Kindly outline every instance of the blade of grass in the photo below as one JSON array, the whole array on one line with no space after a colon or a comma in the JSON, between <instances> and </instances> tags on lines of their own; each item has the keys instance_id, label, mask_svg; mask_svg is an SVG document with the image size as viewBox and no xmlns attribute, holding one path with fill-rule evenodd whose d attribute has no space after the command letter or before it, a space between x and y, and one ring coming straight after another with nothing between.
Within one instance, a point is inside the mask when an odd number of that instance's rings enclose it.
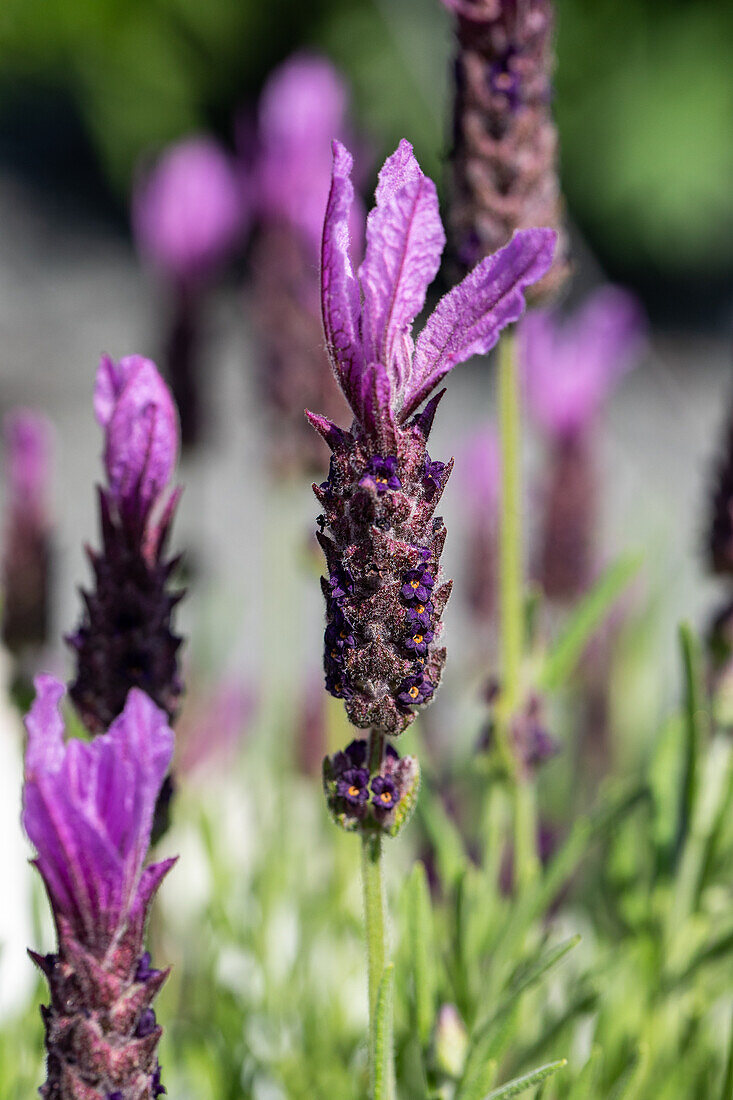
<instances>
[{"instance_id":1,"label":"blade of grass","mask_svg":"<svg viewBox=\"0 0 733 1100\"><path fill-rule=\"evenodd\" d=\"M426 872L423 864L418 862L414 867L408 881L407 894L409 945L414 986L414 997L415 1029L424 1051L429 1045L434 1019L435 986L436 988L432 913Z\"/></svg>"}]
</instances>

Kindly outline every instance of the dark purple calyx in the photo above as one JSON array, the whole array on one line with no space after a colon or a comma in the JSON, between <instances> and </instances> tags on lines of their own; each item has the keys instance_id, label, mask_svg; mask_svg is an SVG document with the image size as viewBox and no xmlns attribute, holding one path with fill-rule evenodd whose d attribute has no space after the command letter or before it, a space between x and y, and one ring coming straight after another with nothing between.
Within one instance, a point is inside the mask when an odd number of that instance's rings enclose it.
<instances>
[{"instance_id":1,"label":"dark purple calyx","mask_svg":"<svg viewBox=\"0 0 733 1100\"><path fill-rule=\"evenodd\" d=\"M374 774L370 776L368 769L355 762L367 760L367 740L356 740L343 752L325 758L323 766L323 779L328 807L334 821L346 830L367 833L381 832L391 836L395 836L409 818L416 802L420 778L417 760L411 756L401 757L391 745L386 746L382 759Z\"/></svg>"},{"instance_id":2,"label":"dark purple calyx","mask_svg":"<svg viewBox=\"0 0 733 1100\"><path fill-rule=\"evenodd\" d=\"M95 581L93 590L83 592L84 611L78 629L65 640L76 653L76 675L69 693L87 729L96 734L103 732L123 709L129 689L139 687L174 721L183 687L179 667L178 653L182 640L173 627L174 611L184 592L170 589L170 579L179 559L166 559L165 550L178 496L174 495L158 524L139 522L134 515L119 510L111 493L99 490L102 551L87 550Z\"/></svg>"}]
</instances>

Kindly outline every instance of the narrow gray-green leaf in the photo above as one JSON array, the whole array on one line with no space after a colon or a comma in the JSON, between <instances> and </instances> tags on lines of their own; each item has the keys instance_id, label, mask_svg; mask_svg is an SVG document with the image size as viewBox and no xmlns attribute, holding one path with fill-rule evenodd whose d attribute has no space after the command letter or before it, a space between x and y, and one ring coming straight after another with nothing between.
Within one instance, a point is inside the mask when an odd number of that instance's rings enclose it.
<instances>
[{"instance_id":1,"label":"narrow gray-green leaf","mask_svg":"<svg viewBox=\"0 0 733 1100\"><path fill-rule=\"evenodd\" d=\"M578 604L546 658L540 676L540 686L547 691L555 690L570 677L593 634L609 613L613 605L639 569L642 558L637 554L625 554L607 569L593 588Z\"/></svg>"},{"instance_id":2,"label":"narrow gray-green leaf","mask_svg":"<svg viewBox=\"0 0 733 1100\"><path fill-rule=\"evenodd\" d=\"M439 797L432 793L426 783L418 803L418 812L423 823L435 848L439 874L446 885L454 886L468 864L468 860L462 838L458 829L447 813Z\"/></svg>"},{"instance_id":3,"label":"narrow gray-green leaf","mask_svg":"<svg viewBox=\"0 0 733 1100\"><path fill-rule=\"evenodd\" d=\"M679 627L679 637L684 675L684 730L685 734L682 779L680 791L675 851L679 857L693 817L699 783L699 756L707 725L706 703L702 680L702 663L699 643L688 623Z\"/></svg>"},{"instance_id":4,"label":"narrow gray-green leaf","mask_svg":"<svg viewBox=\"0 0 733 1100\"><path fill-rule=\"evenodd\" d=\"M426 872L423 863L417 862L409 878L407 889L409 942L414 989L415 1027L423 1049L429 1045L435 1014L435 964L432 910Z\"/></svg>"},{"instance_id":5,"label":"narrow gray-green leaf","mask_svg":"<svg viewBox=\"0 0 733 1100\"><path fill-rule=\"evenodd\" d=\"M728 1043L728 1050L720 1100L733 1100L733 1018L732 1020Z\"/></svg>"},{"instance_id":6,"label":"narrow gray-green leaf","mask_svg":"<svg viewBox=\"0 0 733 1100\"><path fill-rule=\"evenodd\" d=\"M560 1060L543 1066L522 1077L517 1078L486 1095L485 1100L507 1100L518 1095L539 1084L553 1074L567 1065L567 1059Z\"/></svg>"}]
</instances>

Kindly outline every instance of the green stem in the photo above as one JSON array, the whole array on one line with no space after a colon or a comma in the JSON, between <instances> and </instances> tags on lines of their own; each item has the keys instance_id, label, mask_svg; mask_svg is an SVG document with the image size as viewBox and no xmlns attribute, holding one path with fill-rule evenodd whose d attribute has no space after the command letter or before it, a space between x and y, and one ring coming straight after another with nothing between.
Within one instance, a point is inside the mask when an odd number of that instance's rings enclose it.
<instances>
[{"instance_id":1,"label":"green stem","mask_svg":"<svg viewBox=\"0 0 733 1100\"><path fill-rule=\"evenodd\" d=\"M536 846L536 811L534 786L531 778L522 774L511 743L511 720L521 701L521 675L524 633L522 507L521 442L521 404L515 333L510 329L503 334L499 346L498 388L502 470L500 541L500 635L502 662L502 690L497 723L497 743L513 785L516 883L519 890L535 878L539 868Z\"/></svg>"},{"instance_id":2,"label":"green stem","mask_svg":"<svg viewBox=\"0 0 733 1100\"><path fill-rule=\"evenodd\" d=\"M380 987L386 964L386 907L382 858L382 834L363 834L362 839L362 869L368 976L369 1012L369 1054L370 1096L374 1096L375 1083L376 1035L376 1018ZM373 730L370 739L370 771L373 775L380 766L383 749L383 735ZM387 1036L390 1052L392 1049L392 1036Z\"/></svg>"}]
</instances>

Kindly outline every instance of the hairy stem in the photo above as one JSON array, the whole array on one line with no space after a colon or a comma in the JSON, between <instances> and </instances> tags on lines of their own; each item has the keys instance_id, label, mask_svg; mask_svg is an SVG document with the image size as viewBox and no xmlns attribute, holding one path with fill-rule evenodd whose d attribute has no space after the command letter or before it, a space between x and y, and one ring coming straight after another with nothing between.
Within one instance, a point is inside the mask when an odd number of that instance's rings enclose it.
<instances>
[{"instance_id":1,"label":"hairy stem","mask_svg":"<svg viewBox=\"0 0 733 1100\"><path fill-rule=\"evenodd\" d=\"M524 632L522 509L521 442L521 404L515 334L510 328L502 336L499 346L499 410L502 474L500 533L500 633L502 668L502 689L497 722L497 742L513 784L514 800L514 826L516 885L519 890L533 880L538 871L535 794L532 779L522 774L511 743L511 720L521 700L521 672Z\"/></svg>"},{"instance_id":2,"label":"hairy stem","mask_svg":"<svg viewBox=\"0 0 733 1100\"><path fill-rule=\"evenodd\" d=\"M386 965L386 907L382 858L382 836L364 834L362 838L362 871L367 955L369 1007L369 1050L370 1096L374 1095L375 1082L376 1032L376 1017L380 986ZM371 775L379 769L383 750L383 735L374 730L370 737L369 759ZM388 1049L392 1050L392 1035L387 1037Z\"/></svg>"}]
</instances>

